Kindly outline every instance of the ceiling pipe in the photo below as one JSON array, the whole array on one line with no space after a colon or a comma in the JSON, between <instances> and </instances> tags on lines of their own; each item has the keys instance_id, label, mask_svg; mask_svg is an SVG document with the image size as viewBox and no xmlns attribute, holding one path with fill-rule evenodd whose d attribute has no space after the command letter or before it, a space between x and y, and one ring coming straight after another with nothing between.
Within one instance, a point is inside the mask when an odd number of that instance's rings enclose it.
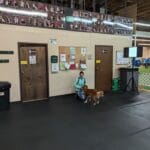
<instances>
[{"instance_id":1,"label":"ceiling pipe","mask_svg":"<svg viewBox=\"0 0 150 150\"><path fill-rule=\"evenodd\" d=\"M73 10L74 8L74 0L71 0L70 6Z\"/></svg>"},{"instance_id":2,"label":"ceiling pipe","mask_svg":"<svg viewBox=\"0 0 150 150\"><path fill-rule=\"evenodd\" d=\"M92 2L93 12L97 11L96 10L96 1L94 0Z\"/></svg>"}]
</instances>

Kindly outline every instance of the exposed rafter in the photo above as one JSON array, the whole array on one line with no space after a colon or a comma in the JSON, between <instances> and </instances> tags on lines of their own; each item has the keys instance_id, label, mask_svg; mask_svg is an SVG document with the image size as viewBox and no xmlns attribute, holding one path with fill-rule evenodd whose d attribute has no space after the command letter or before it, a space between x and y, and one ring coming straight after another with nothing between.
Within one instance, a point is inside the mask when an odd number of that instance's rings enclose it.
<instances>
[{"instance_id":1,"label":"exposed rafter","mask_svg":"<svg viewBox=\"0 0 150 150\"><path fill-rule=\"evenodd\" d=\"M108 8L112 11L110 12L115 13L119 10L132 5L137 3L137 0L108 0Z\"/></svg>"}]
</instances>

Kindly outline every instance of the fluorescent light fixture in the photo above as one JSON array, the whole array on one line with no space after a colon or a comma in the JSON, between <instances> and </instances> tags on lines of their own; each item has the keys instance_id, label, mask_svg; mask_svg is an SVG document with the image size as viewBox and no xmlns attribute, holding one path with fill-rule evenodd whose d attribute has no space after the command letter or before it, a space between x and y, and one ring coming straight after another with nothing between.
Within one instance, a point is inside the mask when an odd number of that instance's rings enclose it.
<instances>
[{"instance_id":1,"label":"fluorescent light fixture","mask_svg":"<svg viewBox=\"0 0 150 150\"><path fill-rule=\"evenodd\" d=\"M113 22L105 20L104 19L103 23L109 25L117 25L128 29L133 30L133 27L122 24L121 23Z\"/></svg>"},{"instance_id":2,"label":"fluorescent light fixture","mask_svg":"<svg viewBox=\"0 0 150 150\"><path fill-rule=\"evenodd\" d=\"M63 16L62 21L64 21L65 23L66 19L65 16L64 18Z\"/></svg>"},{"instance_id":3,"label":"fluorescent light fixture","mask_svg":"<svg viewBox=\"0 0 150 150\"><path fill-rule=\"evenodd\" d=\"M63 17L62 21L72 22L76 22L74 21L79 22L90 24L91 24L97 21L97 18L87 19L82 18L78 17L68 16L66 16L65 20Z\"/></svg>"},{"instance_id":4,"label":"fluorescent light fixture","mask_svg":"<svg viewBox=\"0 0 150 150\"><path fill-rule=\"evenodd\" d=\"M81 22L89 24L92 24L93 23L92 20L86 19L81 19Z\"/></svg>"},{"instance_id":5,"label":"fluorescent light fixture","mask_svg":"<svg viewBox=\"0 0 150 150\"><path fill-rule=\"evenodd\" d=\"M117 24L119 26L129 29L131 29L132 31L133 27L129 26L119 23L114 23Z\"/></svg>"},{"instance_id":6,"label":"fluorescent light fixture","mask_svg":"<svg viewBox=\"0 0 150 150\"><path fill-rule=\"evenodd\" d=\"M86 23L90 24L93 23L93 20L86 19L77 17L73 17L74 19L74 21Z\"/></svg>"},{"instance_id":7,"label":"fluorescent light fixture","mask_svg":"<svg viewBox=\"0 0 150 150\"><path fill-rule=\"evenodd\" d=\"M97 22L97 18L92 18L92 22Z\"/></svg>"},{"instance_id":8,"label":"fluorescent light fixture","mask_svg":"<svg viewBox=\"0 0 150 150\"><path fill-rule=\"evenodd\" d=\"M135 24L135 25L139 26L150 27L150 24L143 23L137 22L133 24Z\"/></svg>"},{"instance_id":9,"label":"fluorescent light fixture","mask_svg":"<svg viewBox=\"0 0 150 150\"><path fill-rule=\"evenodd\" d=\"M65 21L70 22L74 22L74 18L71 16L66 16Z\"/></svg>"},{"instance_id":10,"label":"fluorescent light fixture","mask_svg":"<svg viewBox=\"0 0 150 150\"><path fill-rule=\"evenodd\" d=\"M103 23L109 25L114 25L116 23L113 22L104 20Z\"/></svg>"},{"instance_id":11,"label":"fluorescent light fixture","mask_svg":"<svg viewBox=\"0 0 150 150\"><path fill-rule=\"evenodd\" d=\"M77 17L74 17L74 21L76 21L81 22L81 18Z\"/></svg>"},{"instance_id":12,"label":"fluorescent light fixture","mask_svg":"<svg viewBox=\"0 0 150 150\"><path fill-rule=\"evenodd\" d=\"M23 15L32 16L46 17L48 16L48 14L43 12L34 11L22 10L15 9L6 7L1 7L0 5L0 11L2 12L11 13Z\"/></svg>"}]
</instances>

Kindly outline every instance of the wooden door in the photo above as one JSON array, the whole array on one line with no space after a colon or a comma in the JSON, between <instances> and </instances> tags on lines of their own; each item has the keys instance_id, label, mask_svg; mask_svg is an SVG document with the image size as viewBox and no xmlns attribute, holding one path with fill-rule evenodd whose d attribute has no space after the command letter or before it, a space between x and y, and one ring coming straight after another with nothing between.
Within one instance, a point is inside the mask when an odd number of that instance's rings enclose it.
<instances>
[{"instance_id":1,"label":"wooden door","mask_svg":"<svg viewBox=\"0 0 150 150\"><path fill-rule=\"evenodd\" d=\"M112 65L113 51L113 47L111 46L96 46L95 49L95 88L99 90L108 91L112 90L111 89L112 83Z\"/></svg>"},{"instance_id":2,"label":"wooden door","mask_svg":"<svg viewBox=\"0 0 150 150\"><path fill-rule=\"evenodd\" d=\"M46 45L28 44L19 44L19 55L20 73L21 92L21 97L22 101L28 101L39 100L43 100L48 98L48 80L47 61L47 47Z\"/></svg>"}]
</instances>

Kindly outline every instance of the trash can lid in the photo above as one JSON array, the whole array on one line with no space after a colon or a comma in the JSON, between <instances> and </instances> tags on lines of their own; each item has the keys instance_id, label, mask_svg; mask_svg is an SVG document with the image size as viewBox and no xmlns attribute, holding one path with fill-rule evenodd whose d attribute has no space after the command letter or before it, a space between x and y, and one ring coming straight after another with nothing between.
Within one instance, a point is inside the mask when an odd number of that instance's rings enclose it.
<instances>
[{"instance_id":1,"label":"trash can lid","mask_svg":"<svg viewBox=\"0 0 150 150\"><path fill-rule=\"evenodd\" d=\"M7 89L11 87L11 83L10 83L6 81L0 81L0 90Z\"/></svg>"}]
</instances>

